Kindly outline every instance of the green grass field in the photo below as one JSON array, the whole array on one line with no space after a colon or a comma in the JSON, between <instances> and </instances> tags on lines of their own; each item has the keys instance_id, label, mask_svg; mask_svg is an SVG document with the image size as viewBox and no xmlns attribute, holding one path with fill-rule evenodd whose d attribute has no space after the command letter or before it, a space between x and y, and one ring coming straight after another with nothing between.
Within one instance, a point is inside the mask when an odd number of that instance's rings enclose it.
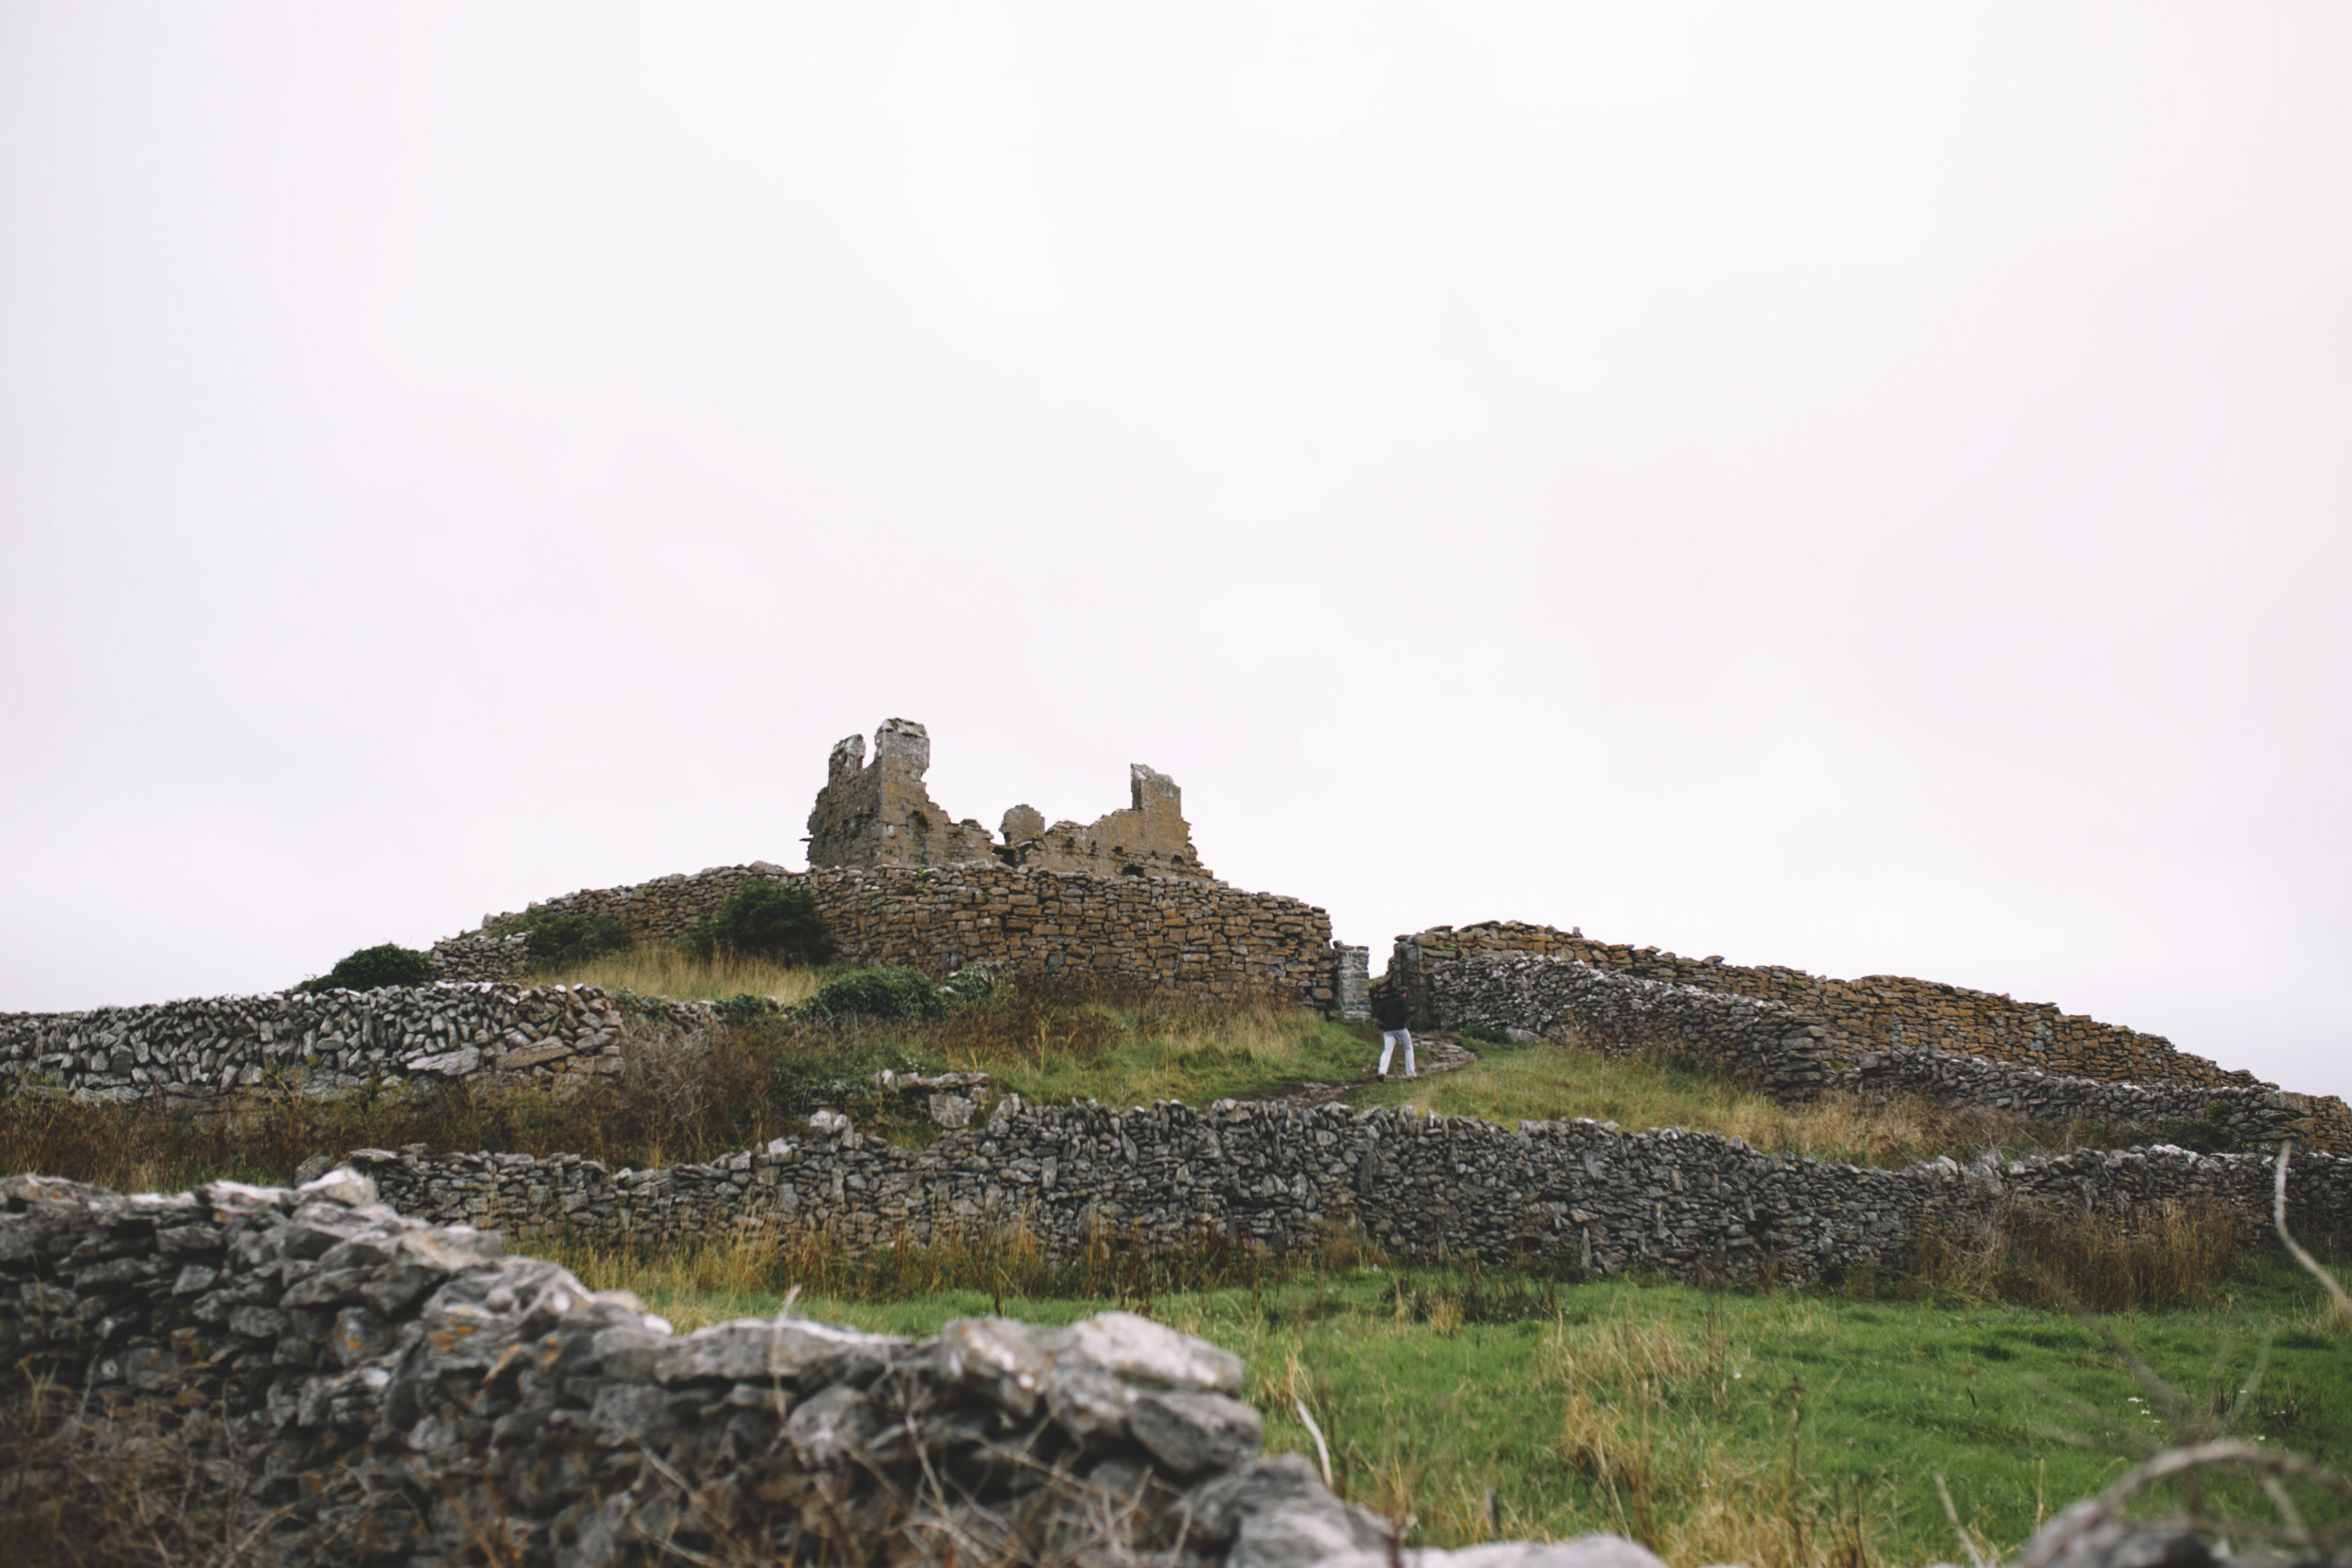
<instances>
[{"instance_id":1,"label":"green grass field","mask_svg":"<svg viewBox=\"0 0 2352 1568\"><path fill-rule=\"evenodd\" d=\"M927 1335L949 1318L992 1312L1057 1323L1113 1307L1139 1309L1244 1354L1274 1450L1313 1451L1294 1407L1303 1399L1328 1438L1339 1489L1410 1527L1410 1540L1450 1545L1486 1538L1490 1487L1503 1537L1556 1536L1606 1528L1642 1538L1680 1568L1729 1560L1769 1567L1923 1562L1961 1556L1932 1489L1946 1476L1966 1526L1990 1554L2015 1547L2046 1513L2100 1487L2176 1430L2159 1402L2086 1324L2062 1314L2015 1307L1806 1292L1740 1292L1629 1282L1554 1284L1495 1273L1350 1268L1204 1293L997 1300L985 1291L946 1291L890 1301L803 1295L794 1309L882 1332ZM2113 1332L2189 1398L2195 1420L2267 1363L2237 1431L2341 1466L2352 1459L2352 1335L2327 1323L2307 1279L2267 1256L2250 1260L2203 1307L2108 1320ZM631 1287L682 1328L779 1309L776 1291L702 1288L673 1261L572 1258L596 1285ZM2321 1498L2302 1497L2311 1519L2334 1517Z\"/></svg>"}]
</instances>

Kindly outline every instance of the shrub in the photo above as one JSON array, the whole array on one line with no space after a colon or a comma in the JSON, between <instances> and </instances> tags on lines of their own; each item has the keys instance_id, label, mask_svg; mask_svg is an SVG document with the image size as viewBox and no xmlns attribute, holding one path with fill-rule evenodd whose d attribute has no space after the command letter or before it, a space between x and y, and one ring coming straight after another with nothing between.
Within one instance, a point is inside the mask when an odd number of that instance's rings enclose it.
<instances>
[{"instance_id":1,"label":"shrub","mask_svg":"<svg viewBox=\"0 0 2352 1568\"><path fill-rule=\"evenodd\" d=\"M1010 989L1009 979L1003 969L993 964L975 964L959 969L940 984L939 990L947 1000L963 1005L984 1003L996 999L1000 993Z\"/></svg>"},{"instance_id":2,"label":"shrub","mask_svg":"<svg viewBox=\"0 0 2352 1568\"><path fill-rule=\"evenodd\" d=\"M810 1015L829 1019L859 1017L903 1022L921 1022L940 1015L947 1007L936 986L920 971L898 966L870 966L853 970L826 985L805 1006Z\"/></svg>"},{"instance_id":3,"label":"shrub","mask_svg":"<svg viewBox=\"0 0 2352 1568\"><path fill-rule=\"evenodd\" d=\"M436 974L430 955L389 943L357 950L335 964L327 974L303 982L296 990L313 993L339 989L361 990L431 983Z\"/></svg>"},{"instance_id":4,"label":"shrub","mask_svg":"<svg viewBox=\"0 0 2352 1568\"><path fill-rule=\"evenodd\" d=\"M707 958L719 951L807 964L826 962L835 950L810 895L802 888L756 879L740 887L684 940L700 956Z\"/></svg>"},{"instance_id":5,"label":"shrub","mask_svg":"<svg viewBox=\"0 0 2352 1568\"><path fill-rule=\"evenodd\" d=\"M2218 1100L2208 1101L2194 1117L2164 1118L2143 1123L2130 1130L2129 1142L2142 1144L2168 1143L2203 1153L2252 1153L2265 1151L2268 1146L2259 1139L2250 1139L2228 1122L2226 1106Z\"/></svg>"},{"instance_id":6,"label":"shrub","mask_svg":"<svg viewBox=\"0 0 2352 1568\"><path fill-rule=\"evenodd\" d=\"M617 919L608 914L566 914L545 911L533 911L496 926L497 934L527 933L529 937L529 967L536 973L564 969L613 952L624 951L633 944L630 931Z\"/></svg>"},{"instance_id":7,"label":"shrub","mask_svg":"<svg viewBox=\"0 0 2352 1568\"><path fill-rule=\"evenodd\" d=\"M771 1009L767 998L749 993L738 993L719 1000L713 1004L715 1014L723 1024L739 1027L755 1023L766 1018Z\"/></svg>"}]
</instances>

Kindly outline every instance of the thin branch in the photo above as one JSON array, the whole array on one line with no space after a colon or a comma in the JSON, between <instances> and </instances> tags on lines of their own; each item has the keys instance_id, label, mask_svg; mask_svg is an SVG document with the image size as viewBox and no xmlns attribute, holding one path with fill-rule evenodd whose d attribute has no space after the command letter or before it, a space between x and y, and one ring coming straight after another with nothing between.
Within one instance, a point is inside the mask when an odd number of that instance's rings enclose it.
<instances>
[{"instance_id":1,"label":"thin branch","mask_svg":"<svg viewBox=\"0 0 2352 1568\"><path fill-rule=\"evenodd\" d=\"M1314 1443L1317 1451L1322 1478L1327 1489L1333 1486L1333 1470L1328 1448L1324 1433L1311 1413L1303 1398L1295 1401L1297 1413Z\"/></svg>"},{"instance_id":2,"label":"thin branch","mask_svg":"<svg viewBox=\"0 0 2352 1568\"><path fill-rule=\"evenodd\" d=\"M1972 1536L1963 1527L1945 1478L1939 1473L1933 1477L1935 1489L1950 1527L1975 1568L1988 1568L1987 1560Z\"/></svg>"},{"instance_id":3,"label":"thin branch","mask_svg":"<svg viewBox=\"0 0 2352 1568\"><path fill-rule=\"evenodd\" d=\"M2273 1214L2275 1227L2283 1244L2296 1262L2321 1284L2339 1316L2352 1323L2352 1295L2317 1259L2294 1239L2289 1230L2286 1218L2286 1200L2289 1161L2293 1145L2291 1141L2282 1141L2277 1160Z\"/></svg>"},{"instance_id":4,"label":"thin branch","mask_svg":"<svg viewBox=\"0 0 2352 1568\"><path fill-rule=\"evenodd\" d=\"M2298 1544L2308 1549L2313 1544L2311 1533L2300 1513L2281 1481L2274 1475L2263 1475L2261 1482L2288 1529Z\"/></svg>"},{"instance_id":5,"label":"thin branch","mask_svg":"<svg viewBox=\"0 0 2352 1568\"><path fill-rule=\"evenodd\" d=\"M2292 1476L2333 1492L2352 1502L2352 1481L2293 1453L2267 1450L2238 1439L2223 1439L2168 1450L2127 1473L2074 1517L2050 1527L2016 1568L2046 1568L2082 1535L2110 1516L2134 1494L2162 1481L2222 1465L2242 1465L2264 1474Z\"/></svg>"}]
</instances>

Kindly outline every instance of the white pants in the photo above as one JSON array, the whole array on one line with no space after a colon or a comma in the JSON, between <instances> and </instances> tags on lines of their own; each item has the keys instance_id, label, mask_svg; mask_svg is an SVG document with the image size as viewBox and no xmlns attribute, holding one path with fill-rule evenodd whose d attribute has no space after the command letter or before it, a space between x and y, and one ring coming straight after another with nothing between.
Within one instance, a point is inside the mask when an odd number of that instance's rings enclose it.
<instances>
[{"instance_id":1,"label":"white pants","mask_svg":"<svg viewBox=\"0 0 2352 1568\"><path fill-rule=\"evenodd\" d=\"M1383 1049L1376 1070L1386 1076L1396 1046L1401 1040L1404 1050L1404 1076L1416 1076L1414 1043L1408 1029L1400 1028L1393 1030L1383 1030Z\"/></svg>"}]
</instances>

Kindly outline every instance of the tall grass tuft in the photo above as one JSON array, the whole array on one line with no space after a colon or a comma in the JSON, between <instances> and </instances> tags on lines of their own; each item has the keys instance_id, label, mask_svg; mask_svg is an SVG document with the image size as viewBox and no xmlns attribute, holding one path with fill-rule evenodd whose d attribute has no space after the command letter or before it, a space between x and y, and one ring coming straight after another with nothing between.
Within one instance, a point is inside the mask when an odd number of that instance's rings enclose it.
<instances>
[{"instance_id":1,"label":"tall grass tuft","mask_svg":"<svg viewBox=\"0 0 2352 1568\"><path fill-rule=\"evenodd\" d=\"M2244 1219L2208 1204L2169 1201L2152 1207L2125 1227L2115 1216L2010 1200L1979 1218L1956 1218L1925 1229L1913 1256L1912 1276L1928 1287L1972 1300L2106 1313L2128 1312L2206 1303L2237 1268L2248 1239Z\"/></svg>"},{"instance_id":2,"label":"tall grass tuft","mask_svg":"<svg viewBox=\"0 0 2352 1568\"><path fill-rule=\"evenodd\" d=\"M594 1239L557 1236L533 1243L534 1250L564 1263L591 1289L630 1289L662 1305L681 1327L773 1309L772 1303L793 1291L809 1300L892 1304L959 1291L986 1294L1000 1311L1004 1302L1058 1299L1145 1304L1168 1295L1264 1286L1310 1271L1316 1263L1271 1260L1204 1229L1173 1248L1151 1246L1139 1236L1100 1227L1073 1255L1054 1256L1026 1226L982 1226L917 1236L902 1233L882 1246L857 1246L835 1226L766 1223L681 1246L638 1247Z\"/></svg>"},{"instance_id":3,"label":"tall grass tuft","mask_svg":"<svg viewBox=\"0 0 2352 1568\"><path fill-rule=\"evenodd\" d=\"M322 1098L288 1084L262 1087L194 1115L156 1100L127 1103L98 1103L37 1094L0 1095L0 1169L63 1176L127 1191L179 1190L224 1178L267 1183L288 1181L311 1156L337 1157L356 1148L424 1144L437 1150L569 1153L639 1167L703 1159L754 1146L784 1132L790 1118L768 1095L770 1066L730 1033L678 1036L649 1030L631 1037L622 1071L569 1095L459 1081L420 1089L389 1085Z\"/></svg>"},{"instance_id":4,"label":"tall grass tuft","mask_svg":"<svg viewBox=\"0 0 2352 1568\"><path fill-rule=\"evenodd\" d=\"M593 985L609 990L677 1000L717 1000L742 994L771 996L790 1006L808 1000L836 971L719 949L702 955L676 943L646 943L585 958L533 977L536 982Z\"/></svg>"},{"instance_id":5,"label":"tall grass tuft","mask_svg":"<svg viewBox=\"0 0 2352 1568\"><path fill-rule=\"evenodd\" d=\"M1832 1094L1805 1103L1783 1104L1751 1085L1650 1054L1610 1056L1577 1045L1480 1042L1481 1059L1456 1071L1368 1087L1357 1097L1362 1103L1406 1103L1436 1114L1474 1117L1502 1123L1582 1117L1635 1128L1676 1126L1739 1136L1758 1148L1845 1163L1898 1167L1946 1153L1963 1158L1987 1148L2015 1148L2035 1136L2017 1117L1994 1110L1948 1108L1918 1096L1883 1099Z\"/></svg>"},{"instance_id":6,"label":"tall grass tuft","mask_svg":"<svg viewBox=\"0 0 2352 1568\"><path fill-rule=\"evenodd\" d=\"M213 1567L266 1560L288 1568L349 1560L348 1549L331 1528L321 1531L299 1557L261 1550L270 1523L299 1509L300 1501L263 1498L266 1482L258 1468L224 1457L212 1439L216 1412L204 1408L166 1413L140 1400L103 1405L45 1379L0 1371L0 1535L12 1568L161 1568L164 1564Z\"/></svg>"},{"instance_id":7,"label":"tall grass tuft","mask_svg":"<svg viewBox=\"0 0 2352 1568\"><path fill-rule=\"evenodd\" d=\"M1887 1523L1884 1498L1819 1479L1807 1452L1806 1389L1800 1378L1774 1391L1741 1387L1746 1354L1734 1351L1718 1314L1710 1313L1696 1337L1675 1324L1620 1311L1589 1323L1558 1323L1539 1346L1536 1373L1560 1399L1556 1451L1562 1464L1585 1479L1615 1528L1676 1563L1746 1562L1760 1568L1860 1568L1878 1560ZM1760 1398L1771 1401L1772 1448L1737 1442L1733 1416Z\"/></svg>"}]
</instances>

